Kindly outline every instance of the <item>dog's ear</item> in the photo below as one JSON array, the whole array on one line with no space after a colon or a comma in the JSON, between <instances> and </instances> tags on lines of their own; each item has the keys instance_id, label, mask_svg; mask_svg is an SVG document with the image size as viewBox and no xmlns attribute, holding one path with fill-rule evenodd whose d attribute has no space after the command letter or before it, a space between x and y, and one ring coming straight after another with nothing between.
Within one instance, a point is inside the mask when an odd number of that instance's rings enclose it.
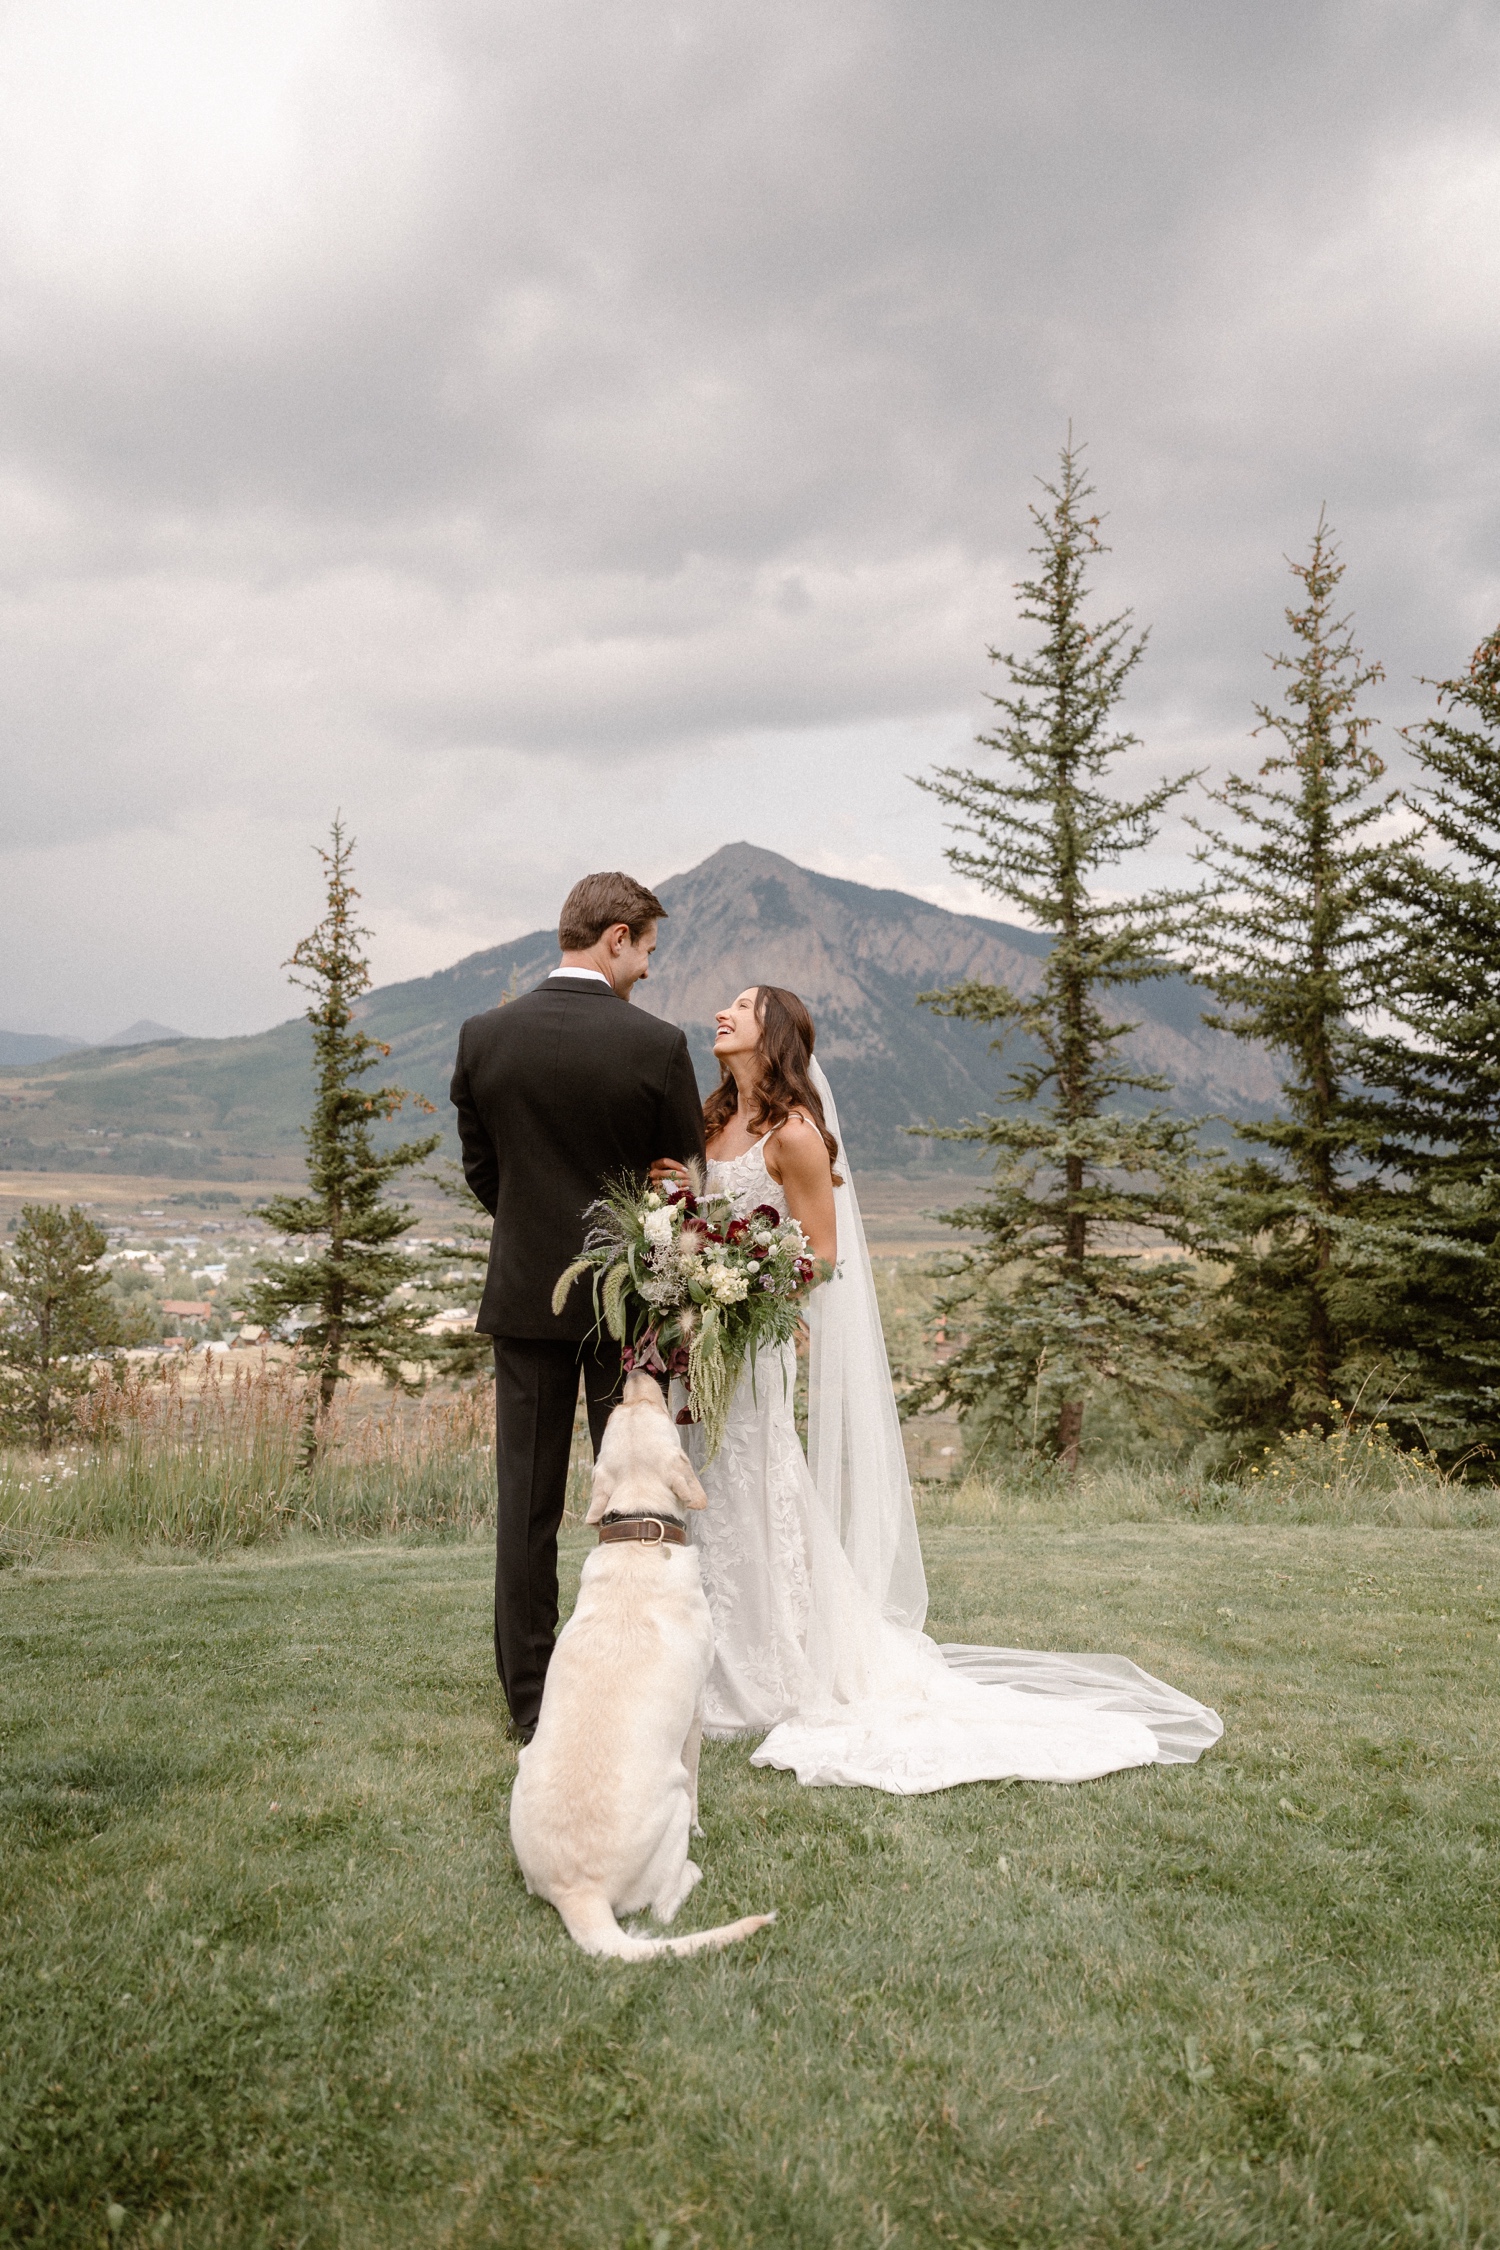
<instances>
[{"instance_id":1,"label":"dog's ear","mask_svg":"<svg viewBox=\"0 0 1500 2250\"><path fill-rule=\"evenodd\" d=\"M679 1449L666 1473L669 1488L686 1509L704 1509L707 1505L706 1495L687 1455Z\"/></svg>"},{"instance_id":2,"label":"dog's ear","mask_svg":"<svg viewBox=\"0 0 1500 2250\"><path fill-rule=\"evenodd\" d=\"M607 1511L609 1501L613 1493L616 1481L614 1472L602 1459L594 1467L592 1478L592 1493L590 1505L585 1518L587 1523L597 1523Z\"/></svg>"}]
</instances>

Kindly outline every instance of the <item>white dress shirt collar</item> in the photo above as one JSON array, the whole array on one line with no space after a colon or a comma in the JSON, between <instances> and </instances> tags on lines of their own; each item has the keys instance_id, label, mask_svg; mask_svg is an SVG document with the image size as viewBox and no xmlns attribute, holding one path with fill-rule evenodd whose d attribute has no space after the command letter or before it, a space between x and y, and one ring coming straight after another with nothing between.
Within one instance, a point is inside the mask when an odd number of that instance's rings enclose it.
<instances>
[{"instance_id":1,"label":"white dress shirt collar","mask_svg":"<svg viewBox=\"0 0 1500 2250\"><path fill-rule=\"evenodd\" d=\"M609 980L601 971L591 968L560 966L549 973L548 981L558 977L571 977L592 978L602 983L610 990L614 989Z\"/></svg>"}]
</instances>

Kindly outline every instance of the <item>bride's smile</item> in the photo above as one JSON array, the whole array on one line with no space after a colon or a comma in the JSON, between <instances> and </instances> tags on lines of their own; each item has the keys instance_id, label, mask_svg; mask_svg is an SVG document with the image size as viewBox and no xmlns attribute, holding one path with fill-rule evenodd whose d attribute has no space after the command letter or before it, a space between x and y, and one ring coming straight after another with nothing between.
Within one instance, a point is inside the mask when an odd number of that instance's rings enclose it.
<instances>
[{"instance_id":1,"label":"bride's smile","mask_svg":"<svg viewBox=\"0 0 1500 2250\"><path fill-rule=\"evenodd\" d=\"M706 1146L710 1160L728 1165L760 1147L769 1180L783 1193L790 1215L799 1220L814 1256L833 1264L838 1254L834 1199L833 1144L825 1129L821 1105L807 1075L815 1036L810 1016L796 995L770 985L753 985L717 1014L714 1053L721 1070L721 1084L705 1106Z\"/></svg>"},{"instance_id":2,"label":"bride's smile","mask_svg":"<svg viewBox=\"0 0 1500 2250\"><path fill-rule=\"evenodd\" d=\"M751 987L743 991L730 1006L717 1012L714 1054L724 1060L734 1054L754 1054L759 1047L761 1038L761 1026L757 1012L759 987Z\"/></svg>"}]
</instances>

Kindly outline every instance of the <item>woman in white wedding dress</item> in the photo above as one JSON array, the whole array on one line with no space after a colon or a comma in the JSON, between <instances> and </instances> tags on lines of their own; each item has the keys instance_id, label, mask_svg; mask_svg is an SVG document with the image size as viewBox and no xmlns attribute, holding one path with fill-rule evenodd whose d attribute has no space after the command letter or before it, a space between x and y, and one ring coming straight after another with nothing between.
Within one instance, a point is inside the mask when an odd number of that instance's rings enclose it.
<instances>
[{"instance_id":1,"label":"woman in white wedding dress","mask_svg":"<svg viewBox=\"0 0 1500 2250\"><path fill-rule=\"evenodd\" d=\"M939 1645L922 1633L928 1593L866 1242L829 1084L813 1057L814 1027L800 1000L778 987L752 986L717 1018L722 1083L706 1104L710 1193L731 1196L738 1216L762 1204L799 1219L815 1254L837 1264L836 1276L810 1293L809 1452L804 1456L794 1420L795 1348L761 1352L739 1381L719 1454L705 1465L700 1432L689 1436L709 1504L692 1522L717 1644L704 1710L709 1735L765 1734L751 1763L794 1770L802 1783L860 1785L911 1795L984 1779L1084 1780L1133 1766L1195 1760L1223 1731L1217 1715L1120 1657Z\"/></svg>"}]
</instances>

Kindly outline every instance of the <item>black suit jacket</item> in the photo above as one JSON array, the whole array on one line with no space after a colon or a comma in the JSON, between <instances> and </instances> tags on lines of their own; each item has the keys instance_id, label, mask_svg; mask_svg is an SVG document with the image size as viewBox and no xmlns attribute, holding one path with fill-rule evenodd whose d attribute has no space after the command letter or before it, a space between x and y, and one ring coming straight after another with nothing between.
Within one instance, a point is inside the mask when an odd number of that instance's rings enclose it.
<instances>
[{"instance_id":1,"label":"black suit jacket","mask_svg":"<svg viewBox=\"0 0 1500 2250\"><path fill-rule=\"evenodd\" d=\"M577 1284L560 1319L550 1310L553 1286L583 1245L583 1213L612 1176L645 1173L655 1157L701 1158L705 1149L702 1106L683 1031L631 1006L603 982L587 977L559 977L514 1001L464 1021L450 1094L457 1111L467 1182L496 1220L477 1331L494 1336L580 1341L593 1330L596 1317L587 1278Z\"/></svg>"}]
</instances>

